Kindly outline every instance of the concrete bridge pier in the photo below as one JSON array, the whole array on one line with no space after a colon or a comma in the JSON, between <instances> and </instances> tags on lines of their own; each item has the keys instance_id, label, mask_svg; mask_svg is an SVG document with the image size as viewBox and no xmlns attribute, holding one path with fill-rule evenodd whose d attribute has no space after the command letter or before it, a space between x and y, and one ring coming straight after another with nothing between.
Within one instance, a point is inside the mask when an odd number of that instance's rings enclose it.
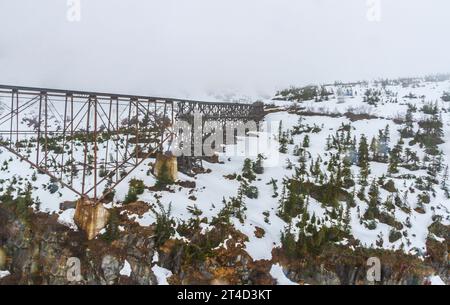
<instances>
[{"instance_id":1,"label":"concrete bridge pier","mask_svg":"<svg viewBox=\"0 0 450 305\"><path fill-rule=\"evenodd\" d=\"M86 233L87 239L90 240L94 239L99 234L101 230L105 228L108 223L110 214L108 210L104 207L102 203L97 201L86 198L80 198L76 204L76 208L74 217L74 221L78 228Z\"/></svg>"}]
</instances>

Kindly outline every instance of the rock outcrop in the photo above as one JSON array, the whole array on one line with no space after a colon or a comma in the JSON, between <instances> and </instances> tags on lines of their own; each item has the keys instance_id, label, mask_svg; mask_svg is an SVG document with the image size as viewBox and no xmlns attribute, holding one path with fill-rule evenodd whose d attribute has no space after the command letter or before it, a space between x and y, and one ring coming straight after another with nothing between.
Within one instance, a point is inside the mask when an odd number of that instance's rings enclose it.
<instances>
[{"instance_id":1,"label":"rock outcrop","mask_svg":"<svg viewBox=\"0 0 450 305\"><path fill-rule=\"evenodd\" d=\"M291 281L316 285L368 285L372 284L389 285L415 285L426 284L428 277L434 274L435 270L431 265L426 265L417 257L398 251L359 248L354 250L341 246L330 246L322 251L320 255L315 257L291 258L285 256L282 249L275 249L273 252L274 256L287 271L287 276ZM367 272L368 270L367 261L369 257L376 257L380 259L381 265L381 281L374 283L367 280Z\"/></svg>"},{"instance_id":2,"label":"rock outcrop","mask_svg":"<svg viewBox=\"0 0 450 305\"><path fill-rule=\"evenodd\" d=\"M4 254L5 268L12 274L0 279L0 284L21 284L25 285L34 284L50 284L54 285L83 284L107 285L114 284L135 284L152 285L158 283L152 270L154 251L153 232L147 228L127 228L127 232L120 232L119 236L114 241L105 241L102 235L91 241L87 240L84 233L72 230L57 221L57 215L50 215L43 213L37 213L30 211L26 219L17 216L14 211L4 207L0 203L0 248ZM132 268L129 277L119 273L127 260Z\"/></svg>"}]
</instances>

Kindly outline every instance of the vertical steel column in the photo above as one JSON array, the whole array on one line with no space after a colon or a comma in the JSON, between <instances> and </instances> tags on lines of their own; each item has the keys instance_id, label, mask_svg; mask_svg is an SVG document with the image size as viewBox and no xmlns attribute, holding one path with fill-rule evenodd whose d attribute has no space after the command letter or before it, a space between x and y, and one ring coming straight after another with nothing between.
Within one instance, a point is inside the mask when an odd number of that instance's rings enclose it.
<instances>
[{"instance_id":1,"label":"vertical steel column","mask_svg":"<svg viewBox=\"0 0 450 305\"><path fill-rule=\"evenodd\" d=\"M37 150L36 161L36 165L39 166L40 162L40 157L39 159L40 153L40 143L41 133L42 115L42 108L43 92L40 92L39 106L38 121L38 126L37 145Z\"/></svg>"},{"instance_id":2,"label":"vertical steel column","mask_svg":"<svg viewBox=\"0 0 450 305\"><path fill-rule=\"evenodd\" d=\"M97 199L97 148L98 150L97 143L97 105L98 101L96 95L94 98L94 199Z\"/></svg>"},{"instance_id":3,"label":"vertical steel column","mask_svg":"<svg viewBox=\"0 0 450 305\"><path fill-rule=\"evenodd\" d=\"M89 96L88 101L87 119L86 128L85 142L84 155L83 169L82 186L82 192L83 196L86 196L85 191L86 171L87 162L88 148L89 133L90 129L89 127L90 123L91 100L91 98Z\"/></svg>"},{"instance_id":4,"label":"vertical steel column","mask_svg":"<svg viewBox=\"0 0 450 305\"><path fill-rule=\"evenodd\" d=\"M45 104L44 106L45 118L44 117L45 124L44 128L45 138L44 150L45 166L46 171L47 169L48 147L48 94L46 91L45 96Z\"/></svg>"},{"instance_id":5,"label":"vertical steel column","mask_svg":"<svg viewBox=\"0 0 450 305\"><path fill-rule=\"evenodd\" d=\"M164 137L164 132L165 128L164 127L166 116L167 107L167 103L164 103L164 113L162 119L161 134L161 138L160 147L161 153L164 153L163 147Z\"/></svg>"},{"instance_id":6,"label":"vertical steel column","mask_svg":"<svg viewBox=\"0 0 450 305\"><path fill-rule=\"evenodd\" d=\"M64 164L65 147L66 141L66 126L67 116L68 100L68 96L66 93L65 100L64 110L63 127L63 141L62 148L61 163L61 167L60 180L61 178L62 180L65 167Z\"/></svg>"},{"instance_id":7,"label":"vertical steel column","mask_svg":"<svg viewBox=\"0 0 450 305\"><path fill-rule=\"evenodd\" d=\"M15 92L16 96L16 146L18 149L19 145L19 91L17 91Z\"/></svg>"},{"instance_id":8,"label":"vertical steel column","mask_svg":"<svg viewBox=\"0 0 450 305\"><path fill-rule=\"evenodd\" d=\"M138 152L139 128L139 114L138 103L138 99L135 99L136 107L136 129L135 134L136 138L135 147L135 157L136 165L137 165L139 161L138 158Z\"/></svg>"},{"instance_id":9,"label":"vertical steel column","mask_svg":"<svg viewBox=\"0 0 450 305\"><path fill-rule=\"evenodd\" d=\"M107 143L105 155L104 166L105 172L107 168L107 163L109 155L109 143L111 140L111 128L112 124L111 120L112 110L112 96L109 100L109 104L108 119L108 124L107 131L108 133L107 140L108 138Z\"/></svg>"},{"instance_id":10,"label":"vertical steel column","mask_svg":"<svg viewBox=\"0 0 450 305\"><path fill-rule=\"evenodd\" d=\"M128 119L127 124L126 133L126 142L125 149L126 147L124 160L125 162L128 158L128 154L129 138L130 130L131 112L132 100L130 97L129 102Z\"/></svg>"},{"instance_id":11,"label":"vertical steel column","mask_svg":"<svg viewBox=\"0 0 450 305\"><path fill-rule=\"evenodd\" d=\"M10 148L12 148L13 130L13 126L14 108L14 95L15 89L13 89L11 93L11 104L10 111L11 109L10 116L10 139L9 137L10 144Z\"/></svg>"},{"instance_id":12,"label":"vertical steel column","mask_svg":"<svg viewBox=\"0 0 450 305\"><path fill-rule=\"evenodd\" d=\"M74 150L74 140L75 142L74 135L74 115L73 117L74 111L74 101L73 94L70 95L71 113L71 129L70 133L71 143L71 159L70 163L73 168L74 167L74 165L75 161L73 156ZM71 174L71 180L70 184L73 185L73 171L74 171L72 167L71 170L70 168Z\"/></svg>"},{"instance_id":13,"label":"vertical steel column","mask_svg":"<svg viewBox=\"0 0 450 305\"><path fill-rule=\"evenodd\" d=\"M120 139L119 132L119 100L120 99L116 98L116 134L117 138L116 150L116 180L117 182L120 178L119 177L119 169L118 165L119 153L119 137Z\"/></svg>"}]
</instances>

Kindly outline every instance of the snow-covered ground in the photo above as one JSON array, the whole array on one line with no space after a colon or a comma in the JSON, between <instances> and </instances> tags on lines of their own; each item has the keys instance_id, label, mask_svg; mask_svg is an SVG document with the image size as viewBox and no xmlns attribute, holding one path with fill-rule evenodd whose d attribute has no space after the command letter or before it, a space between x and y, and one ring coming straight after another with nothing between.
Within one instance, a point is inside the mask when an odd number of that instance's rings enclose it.
<instances>
[{"instance_id":1,"label":"snow-covered ground","mask_svg":"<svg viewBox=\"0 0 450 305\"><path fill-rule=\"evenodd\" d=\"M8 271L0 271L0 280L2 278L10 275L10 272Z\"/></svg>"},{"instance_id":2,"label":"snow-covered ground","mask_svg":"<svg viewBox=\"0 0 450 305\"><path fill-rule=\"evenodd\" d=\"M265 102L280 107L279 111L269 114L265 117L262 131L247 137L240 137L236 144L226 146L225 152L219 152L219 158L222 163L203 163L210 172L190 177L180 173L178 178L182 181L194 181L196 185L195 189L185 188L175 185L171 187L172 192L145 190L138 200L154 205L158 199L167 211L171 205L171 216L179 223L186 221L193 217L187 208L195 206L202 211L202 216L210 220L223 208L223 200L237 195L240 181L224 178L228 175L241 174L245 158L256 159L257 154L249 152L249 148L259 147L257 152L266 156L264 173L258 175L252 185L258 188L259 194L257 199L245 198L245 220L242 224L238 219L232 219L235 228L249 237L244 248L254 260L271 259L273 248L281 246L281 234L288 225L277 214L281 196L274 196L274 190L271 181L275 181L280 194L283 180L294 175L294 169L287 169L287 159L295 163L298 157L294 156L294 146L301 144L305 134L292 136L294 144L290 144L286 153L279 153L278 126L282 122L283 131L292 130L298 123L300 116L296 114L289 114L286 109L295 102L265 100ZM300 104L309 111L324 114L312 116L302 116L302 124L311 126L315 124L322 129L317 133L307 133L310 138L310 145L307 149L314 161L319 155L324 162L329 159L330 153L325 150L328 135L333 135L344 124L352 124L352 135L359 139L363 134L370 140L388 125L390 130L390 148L394 146L400 138L398 130L402 126L394 123L393 119L405 116L409 104L417 105L418 110L414 115L415 121L425 116L419 109L426 102L438 102L444 124L444 144L438 145L443 153L444 165L450 164L450 103L442 102L441 97L444 91L450 91L450 81L435 83L422 83L417 87L387 86L387 91L393 92L397 102L389 102L394 96L385 94L381 97L385 102L380 103L375 107L363 102L363 94L367 88L363 85L357 85L353 87L354 96L343 100L331 95L328 101L319 102L307 101ZM388 177L393 179L396 187L401 195L405 195L406 201L412 211L408 213L396 206L393 213L397 221L403 224L410 222L408 226L403 226L402 235L397 241L390 243L388 237L392 227L384 223L377 222L376 230L369 230L361 220L361 216L367 208L367 203L356 197L356 206L350 209L351 234L365 247L381 247L385 249L402 249L407 253L423 255L428 234L428 227L436 216L441 216L443 225L450 225L450 201L439 186L435 187L436 196L425 207L425 213L421 214L415 211L418 191L404 193L414 187L414 180L400 178ZM58 192L52 194L42 186L50 183L48 176L37 174L34 182L31 178L35 170L0 147L0 164L7 160L7 169L3 169L0 176L3 193L14 178L18 180L16 186L24 186L26 181L30 181L34 187L33 197L39 199L41 211L60 214L60 222L75 228L72 221L73 209L63 212L59 211L59 203L68 200L73 200L77 197L66 188L59 188ZM140 166L117 187L113 205L120 205L128 191L128 182L132 179L142 179L147 187L156 183L154 176L147 174L149 163L154 161L150 159ZM330 221L326 221L327 207L310 197L308 212L321 220L322 225L330 225ZM387 174L387 163L370 162L371 171L368 181ZM330 114L343 114L348 111L366 113L378 118L360 120L352 122L344 116L330 116ZM150 210L141 217L129 215L142 226L152 225L156 220L154 212ZM292 284L284 275L281 265L272 265L271 275L281 284ZM160 284L166 284L171 272L156 265L153 268ZM415 176L427 176L426 170L411 171L399 167L400 173L395 175L409 174ZM425 155L424 150L417 145L409 147L416 152L421 161ZM386 190L380 189L381 202L390 195ZM358 177L359 167L354 164L351 168L353 176ZM264 235L257 237L254 233L257 227L264 230ZM377 245L380 236L384 237L382 245ZM406 98L410 93L414 94L418 98ZM240 154L230 154L231 151L244 152ZM433 284L440 281L436 278L432 278ZM293 222L298 222L300 218L294 218ZM326 164L320 166L325 170Z\"/></svg>"}]
</instances>

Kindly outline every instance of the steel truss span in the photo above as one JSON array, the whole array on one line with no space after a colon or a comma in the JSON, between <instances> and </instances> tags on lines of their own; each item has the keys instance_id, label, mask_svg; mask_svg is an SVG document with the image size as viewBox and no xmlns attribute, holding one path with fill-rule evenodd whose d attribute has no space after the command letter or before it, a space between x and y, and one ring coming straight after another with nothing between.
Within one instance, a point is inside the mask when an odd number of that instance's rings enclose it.
<instances>
[{"instance_id":1,"label":"steel truss span","mask_svg":"<svg viewBox=\"0 0 450 305\"><path fill-rule=\"evenodd\" d=\"M162 152L173 140L174 134L171 129L176 118L191 121L194 113L200 113L205 121L212 120L228 121L245 120L261 120L263 113L263 104L217 103L167 98L80 91L0 85L0 146L41 172L47 174L55 182L59 182L81 197L94 199L100 201L113 192L116 186L146 160L158 152Z\"/></svg>"}]
</instances>

